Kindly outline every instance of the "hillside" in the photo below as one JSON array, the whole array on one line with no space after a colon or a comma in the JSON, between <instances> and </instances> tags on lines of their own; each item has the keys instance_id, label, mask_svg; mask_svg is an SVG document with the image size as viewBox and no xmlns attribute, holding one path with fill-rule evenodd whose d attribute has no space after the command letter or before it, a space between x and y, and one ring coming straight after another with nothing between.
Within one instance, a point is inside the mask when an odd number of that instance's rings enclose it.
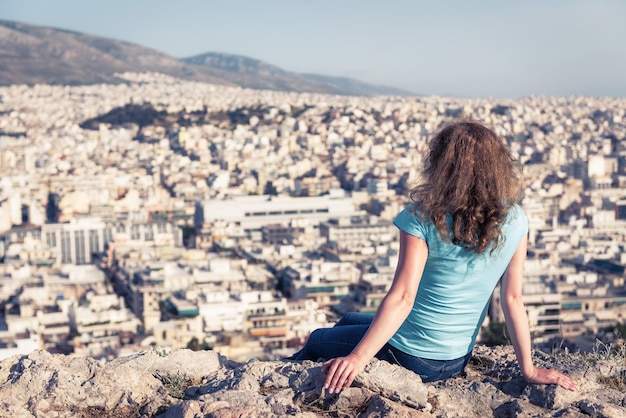
<instances>
[{"instance_id":1,"label":"hillside","mask_svg":"<svg viewBox=\"0 0 626 418\"><path fill-rule=\"evenodd\" d=\"M85 84L119 82L113 73L128 71L140 72L151 71L163 73L177 77L213 83L228 84L218 75L182 62L160 52L134 44L62 30L5 21L0 21L0 84L33 84L37 83L54 84Z\"/></svg>"},{"instance_id":2,"label":"hillside","mask_svg":"<svg viewBox=\"0 0 626 418\"><path fill-rule=\"evenodd\" d=\"M121 82L113 75L118 72L157 72L189 80L259 89L338 94L365 95L381 94L386 95L411 94L398 89L375 86L353 80L314 75L304 75L286 71L254 59L226 54L208 53L180 60L155 50L131 43L71 31L0 20L0 85L21 84L66 84L71 85Z\"/></svg>"},{"instance_id":3,"label":"hillside","mask_svg":"<svg viewBox=\"0 0 626 418\"><path fill-rule=\"evenodd\" d=\"M623 374L623 358L567 356L556 358L537 352L533 359L538 366L558 368L571 376L579 383L579 392L570 392L554 385L528 385L521 377L515 361L512 346L490 348L478 346L464 376L433 383L422 383L419 376L401 367L377 360L372 361L350 387L338 395L324 392L321 363L288 361L263 361L233 362L213 351L178 350L169 354L158 350L145 351L104 364L90 358L56 355L39 350L25 356L15 356L0 362L0 410L6 417L79 417L83 418L130 417L158 418L227 417L365 417L448 418L519 417L572 417L620 418L626 416Z\"/></svg>"}]
</instances>

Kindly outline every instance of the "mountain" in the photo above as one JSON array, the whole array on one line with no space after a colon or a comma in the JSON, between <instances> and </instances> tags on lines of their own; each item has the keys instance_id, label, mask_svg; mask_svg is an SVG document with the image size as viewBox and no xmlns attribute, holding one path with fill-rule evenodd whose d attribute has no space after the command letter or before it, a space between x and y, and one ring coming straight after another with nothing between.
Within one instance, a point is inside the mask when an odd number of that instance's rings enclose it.
<instances>
[{"instance_id":1,"label":"mountain","mask_svg":"<svg viewBox=\"0 0 626 418\"><path fill-rule=\"evenodd\" d=\"M0 84L4 85L20 83L29 84L41 83L56 84L85 84L119 82L113 74L117 72L132 71L141 72L150 71L159 72L182 78L214 83L227 84L219 75L202 68L187 64L160 52L134 44L68 31L0 20Z\"/></svg>"},{"instance_id":2,"label":"mountain","mask_svg":"<svg viewBox=\"0 0 626 418\"><path fill-rule=\"evenodd\" d=\"M411 95L412 93L398 89L371 85L354 80L317 75L290 72L252 58L220 53L209 53L183 59L178 59L153 49L130 43L71 31L0 20L0 85L45 83L70 85L121 82L113 75L118 72L159 72L183 79L260 89L337 94L366 95Z\"/></svg>"},{"instance_id":3,"label":"mountain","mask_svg":"<svg viewBox=\"0 0 626 418\"><path fill-rule=\"evenodd\" d=\"M414 94L405 90L384 86L373 85L349 78L290 72L259 60L243 56L224 53L210 52L203 54L181 59L187 63L225 71L227 80L235 84L245 87L259 89L268 89L294 91L300 91L321 92L333 94L364 95L368 96L375 95L398 95L405 96Z\"/></svg>"}]
</instances>

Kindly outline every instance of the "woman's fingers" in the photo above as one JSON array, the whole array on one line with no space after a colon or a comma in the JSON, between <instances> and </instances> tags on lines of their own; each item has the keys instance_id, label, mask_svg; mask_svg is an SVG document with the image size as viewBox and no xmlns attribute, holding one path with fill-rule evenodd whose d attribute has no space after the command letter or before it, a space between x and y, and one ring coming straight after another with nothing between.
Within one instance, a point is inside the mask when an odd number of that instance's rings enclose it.
<instances>
[{"instance_id":1,"label":"woman's fingers","mask_svg":"<svg viewBox=\"0 0 626 418\"><path fill-rule=\"evenodd\" d=\"M322 368L322 372L326 373L327 375L324 386L331 393L337 393L349 387L356 376L355 368L347 358L337 358L325 362Z\"/></svg>"},{"instance_id":2,"label":"woman's fingers","mask_svg":"<svg viewBox=\"0 0 626 418\"><path fill-rule=\"evenodd\" d=\"M557 371L553 370L546 370L548 377L544 380L548 380L549 383L556 384L563 388L568 390L575 391L577 386L575 381L569 377Z\"/></svg>"},{"instance_id":3,"label":"woman's fingers","mask_svg":"<svg viewBox=\"0 0 626 418\"><path fill-rule=\"evenodd\" d=\"M555 383L565 389L572 391L576 391L577 389L577 385L575 381L567 376L560 373L558 373Z\"/></svg>"},{"instance_id":4,"label":"woman's fingers","mask_svg":"<svg viewBox=\"0 0 626 418\"><path fill-rule=\"evenodd\" d=\"M327 375L324 387L332 393L336 386L337 382L340 378L339 364L338 359L333 359L327 371Z\"/></svg>"},{"instance_id":5,"label":"woman's fingers","mask_svg":"<svg viewBox=\"0 0 626 418\"><path fill-rule=\"evenodd\" d=\"M349 371L344 362L340 360L336 360L330 368L329 373L327 377L325 386L329 391L331 393L336 393L340 391L345 385L346 381L349 377Z\"/></svg>"}]
</instances>

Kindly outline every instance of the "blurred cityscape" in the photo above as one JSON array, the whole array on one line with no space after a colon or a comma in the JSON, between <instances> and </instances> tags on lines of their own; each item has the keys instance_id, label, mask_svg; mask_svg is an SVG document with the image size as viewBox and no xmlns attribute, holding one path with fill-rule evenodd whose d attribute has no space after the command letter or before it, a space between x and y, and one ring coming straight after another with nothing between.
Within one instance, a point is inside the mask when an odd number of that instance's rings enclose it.
<instances>
[{"instance_id":1,"label":"blurred cityscape","mask_svg":"<svg viewBox=\"0 0 626 418\"><path fill-rule=\"evenodd\" d=\"M215 349L233 359L280 358L299 348L313 329L330 324L347 311L374 312L390 285L397 260L398 233L391 220L406 205L408 188L417 180L429 138L445 123L464 118L478 119L492 126L524 165L525 198L522 203L530 221L529 251L525 269L524 295L535 347L569 346L586 349L598 338L608 341L619 337L626 314L626 288L624 284L626 217L626 99L579 97L528 97L512 100L423 97L361 97L251 90L185 81L158 74L124 73L120 83L87 86L15 85L0 88L0 359L38 349L110 359L149 347ZM503 318L496 290L484 333L497 333Z\"/></svg>"}]
</instances>

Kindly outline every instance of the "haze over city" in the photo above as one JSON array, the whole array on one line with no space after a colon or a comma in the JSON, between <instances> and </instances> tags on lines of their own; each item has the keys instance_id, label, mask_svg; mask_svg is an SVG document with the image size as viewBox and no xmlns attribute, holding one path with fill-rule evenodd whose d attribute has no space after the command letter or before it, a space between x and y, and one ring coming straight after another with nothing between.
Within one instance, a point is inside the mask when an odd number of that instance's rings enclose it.
<instances>
[{"instance_id":1,"label":"haze over city","mask_svg":"<svg viewBox=\"0 0 626 418\"><path fill-rule=\"evenodd\" d=\"M521 3L489 1L474 2L454 1L443 2L405 1L376 2L372 1L262 2L146 1L118 1L101 2L27 0L4 2L0 7L2 19L75 31L121 40L153 48L176 57L185 57L212 51L243 55L261 60L290 71L349 77L370 83L387 85L408 90L420 95L472 97L516 98L531 95L570 96L577 95L626 97L626 56L622 42L626 35L623 19L626 14L626 3L618 1L529 1Z\"/></svg>"}]
</instances>

